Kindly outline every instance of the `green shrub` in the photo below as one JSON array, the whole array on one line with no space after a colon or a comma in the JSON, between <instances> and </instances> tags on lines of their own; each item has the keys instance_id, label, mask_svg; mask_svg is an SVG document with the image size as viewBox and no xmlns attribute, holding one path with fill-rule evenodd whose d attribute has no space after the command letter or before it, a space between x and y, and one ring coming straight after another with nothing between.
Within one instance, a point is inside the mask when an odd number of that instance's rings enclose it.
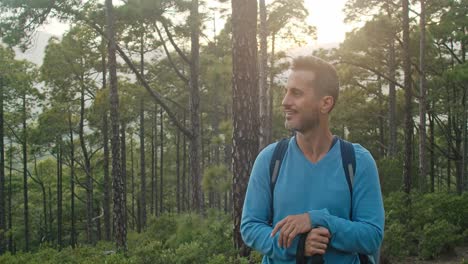
<instances>
[{"instance_id":1,"label":"green shrub","mask_svg":"<svg viewBox=\"0 0 468 264\"><path fill-rule=\"evenodd\" d=\"M388 258L392 258L398 260L404 257L409 256L410 252L410 248L407 246L411 243L408 240L408 231L406 227L398 222L395 222L388 224L386 230L382 247L382 255Z\"/></svg>"},{"instance_id":2,"label":"green shrub","mask_svg":"<svg viewBox=\"0 0 468 264\"><path fill-rule=\"evenodd\" d=\"M445 219L443 220L436 220L436 222L432 224L426 224L423 229L422 235L419 246L419 256L425 259L432 259L438 257L442 253L448 252L454 249L455 245L462 240L462 235L459 234L460 228L450 223Z\"/></svg>"},{"instance_id":3,"label":"green shrub","mask_svg":"<svg viewBox=\"0 0 468 264\"><path fill-rule=\"evenodd\" d=\"M185 264L202 263L206 263L208 260L206 252L204 249L203 245L196 241L194 242L181 244L176 250L175 253L176 259L175 257L176 262L174 263L179 264Z\"/></svg>"}]
</instances>

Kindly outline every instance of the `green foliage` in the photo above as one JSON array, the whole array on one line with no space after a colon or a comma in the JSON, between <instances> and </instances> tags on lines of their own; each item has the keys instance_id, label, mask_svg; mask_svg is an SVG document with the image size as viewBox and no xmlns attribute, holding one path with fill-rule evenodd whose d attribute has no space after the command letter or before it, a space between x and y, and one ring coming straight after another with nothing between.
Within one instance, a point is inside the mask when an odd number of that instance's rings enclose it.
<instances>
[{"instance_id":1,"label":"green foliage","mask_svg":"<svg viewBox=\"0 0 468 264\"><path fill-rule=\"evenodd\" d=\"M403 174L403 161L399 158L383 158L376 161L379 174L381 187L384 195L392 192L400 190L402 183L402 179L401 175Z\"/></svg>"},{"instance_id":2,"label":"green foliage","mask_svg":"<svg viewBox=\"0 0 468 264\"><path fill-rule=\"evenodd\" d=\"M460 196L455 194L441 193L434 193L422 194L414 192L409 195L402 192L393 192L385 198L386 224L385 236L383 246L383 254L392 259L399 259L402 257L414 255L424 259L429 259L436 258L445 253L449 253L467 237L468 232L462 232L467 229L466 222L468 195L464 195Z\"/></svg>"},{"instance_id":3,"label":"green foliage","mask_svg":"<svg viewBox=\"0 0 468 264\"><path fill-rule=\"evenodd\" d=\"M421 238L419 246L419 256L425 259L431 259L437 257L442 253L451 251L457 243L461 241L462 237L459 233L460 227L453 225L443 218L442 220L438 219L433 223L429 223L425 225L422 231Z\"/></svg>"},{"instance_id":4,"label":"green foliage","mask_svg":"<svg viewBox=\"0 0 468 264\"><path fill-rule=\"evenodd\" d=\"M221 192L229 190L231 176L229 171L227 167L223 164L220 165L214 165L209 167L205 169L202 181L202 188L204 192L215 191Z\"/></svg>"}]
</instances>

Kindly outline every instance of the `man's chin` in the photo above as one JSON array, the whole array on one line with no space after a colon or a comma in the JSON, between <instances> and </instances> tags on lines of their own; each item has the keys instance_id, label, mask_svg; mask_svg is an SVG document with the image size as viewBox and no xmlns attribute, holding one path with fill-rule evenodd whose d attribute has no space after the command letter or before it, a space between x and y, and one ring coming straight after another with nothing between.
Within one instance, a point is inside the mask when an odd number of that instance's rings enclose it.
<instances>
[{"instance_id":1,"label":"man's chin","mask_svg":"<svg viewBox=\"0 0 468 264\"><path fill-rule=\"evenodd\" d=\"M284 124L285 128L288 130L295 130L295 126L286 120Z\"/></svg>"}]
</instances>

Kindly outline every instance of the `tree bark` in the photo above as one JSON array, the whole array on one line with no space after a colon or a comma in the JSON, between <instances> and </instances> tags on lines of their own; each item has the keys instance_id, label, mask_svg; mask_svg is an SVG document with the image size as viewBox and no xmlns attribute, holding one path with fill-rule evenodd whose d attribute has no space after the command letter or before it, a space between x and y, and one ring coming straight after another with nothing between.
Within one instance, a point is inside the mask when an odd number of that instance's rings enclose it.
<instances>
[{"instance_id":1,"label":"tree bark","mask_svg":"<svg viewBox=\"0 0 468 264\"><path fill-rule=\"evenodd\" d=\"M159 212L161 216L163 213L163 192L164 194L163 185L163 165L164 155L163 157L164 143L163 124L163 110L164 109L160 108L160 156L160 181L159 188L160 186L159 197L159 201L160 203L159 208Z\"/></svg>"},{"instance_id":2,"label":"tree bark","mask_svg":"<svg viewBox=\"0 0 468 264\"><path fill-rule=\"evenodd\" d=\"M199 76L199 39L200 31L199 2L198 0L191 0L191 12L190 16L191 20L191 54L190 77L190 112L191 120L192 136L190 139L190 172L192 176L192 189L193 187L192 195L193 209L196 209L199 213L203 213L204 207L201 186L201 161L202 157L201 148L201 131L200 108L199 86L198 82Z\"/></svg>"},{"instance_id":3,"label":"tree bark","mask_svg":"<svg viewBox=\"0 0 468 264\"><path fill-rule=\"evenodd\" d=\"M271 128L268 121L272 118L268 116L269 110L269 103L270 99L269 97L270 87L267 82L267 37L268 33L267 24L267 18L265 0L259 0L260 26L260 43L259 76L259 116L260 120L259 133L259 148L262 149L266 146L271 142Z\"/></svg>"},{"instance_id":4,"label":"tree bark","mask_svg":"<svg viewBox=\"0 0 468 264\"><path fill-rule=\"evenodd\" d=\"M117 87L116 62L116 47L114 27L114 22L113 5L112 0L106 0L107 35L108 39L108 63L110 79L110 115L112 130L111 147L112 145L112 164L113 186L114 218L114 232L117 248L124 251L127 249L126 238L126 233L127 233L125 216L126 210L124 187L125 182L121 174L120 146L119 137L119 114L118 109L119 101Z\"/></svg>"},{"instance_id":5,"label":"tree bark","mask_svg":"<svg viewBox=\"0 0 468 264\"><path fill-rule=\"evenodd\" d=\"M397 146L397 137L396 114L396 86L394 81L390 81L388 85L389 85L389 142L388 155L391 157L395 157L398 151ZM393 34L389 44L388 62L389 76L390 80L395 80L397 67L396 63L395 46L395 34ZM392 11L391 11L387 0L387 12L389 19L392 19Z\"/></svg>"},{"instance_id":6,"label":"tree bark","mask_svg":"<svg viewBox=\"0 0 468 264\"><path fill-rule=\"evenodd\" d=\"M126 202L127 202L126 196L127 192L127 169L126 165L127 158L126 153L126 127L127 125L123 122L121 122L120 131L120 138L121 158L121 176L123 183L123 190L124 194L125 194L123 198L125 206L124 217L126 224L128 219L127 216Z\"/></svg>"},{"instance_id":7,"label":"tree bark","mask_svg":"<svg viewBox=\"0 0 468 264\"><path fill-rule=\"evenodd\" d=\"M257 34L256 30L257 26L257 4L255 0L240 0L236 1L232 1L232 37L233 79L233 143L233 196L234 240L235 246L239 251L240 256L244 257L249 255L250 249L244 244L240 234L240 223L246 188L253 163L258 150L258 138L257 134L259 122L258 109L257 43L256 38Z\"/></svg>"},{"instance_id":8,"label":"tree bark","mask_svg":"<svg viewBox=\"0 0 468 264\"><path fill-rule=\"evenodd\" d=\"M412 110L412 94L411 67L409 43L409 5L408 0L402 0L403 14L403 66L404 76L405 98L405 135L404 144L405 148L404 155L404 168L403 172L404 192L409 193L412 186L411 178L412 168L412 139L413 133Z\"/></svg>"},{"instance_id":9,"label":"tree bark","mask_svg":"<svg viewBox=\"0 0 468 264\"><path fill-rule=\"evenodd\" d=\"M108 105L105 101L106 107L102 117L103 123L102 133L103 135L103 154L104 184L104 199L103 203L104 215L104 224L105 240L110 241L111 239L111 202L111 182L109 172L109 159L110 155L109 150L109 138L108 115L108 110L107 112ZM102 89L105 90L107 85L107 71L106 58L104 52L102 55L102 64L103 68L102 79Z\"/></svg>"},{"instance_id":10,"label":"tree bark","mask_svg":"<svg viewBox=\"0 0 468 264\"><path fill-rule=\"evenodd\" d=\"M25 230L24 228L25 246L25 252L29 251L29 221L28 198L28 186L27 179L28 181L27 168L27 136L26 113L26 92L24 92L22 96L22 119L23 133L22 137L23 171L23 187L24 209L24 222Z\"/></svg>"},{"instance_id":11,"label":"tree bark","mask_svg":"<svg viewBox=\"0 0 468 264\"><path fill-rule=\"evenodd\" d=\"M57 143L58 150L57 153L57 241L58 249L61 250L63 246L62 241L62 167L62 148L60 140L58 138Z\"/></svg>"},{"instance_id":12,"label":"tree bark","mask_svg":"<svg viewBox=\"0 0 468 264\"><path fill-rule=\"evenodd\" d=\"M70 203L71 211L71 228L70 243L73 249L74 248L75 248L77 241L76 236L75 213L75 168L74 164L75 160L74 153L74 140L72 124L72 114L70 109L69 108L68 116L68 120L70 139L70 179L71 205Z\"/></svg>"},{"instance_id":13,"label":"tree bark","mask_svg":"<svg viewBox=\"0 0 468 264\"><path fill-rule=\"evenodd\" d=\"M5 187L5 158L4 153L5 155L4 149L5 151L4 144L4 108L4 89L3 78L4 77L0 76L0 230L5 230L0 232L0 256L6 251L5 245L5 236L4 236L6 228L6 205L5 200L6 202Z\"/></svg>"},{"instance_id":14,"label":"tree bark","mask_svg":"<svg viewBox=\"0 0 468 264\"><path fill-rule=\"evenodd\" d=\"M12 179L13 159L13 152L12 141L10 137L9 163L9 172L8 203L8 231L11 231L13 226L12 221ZM10 232L8 240L8 250L12 253L14 253L13 236L13 232Z\"/></svg>"},{"instance_id":15,"label":"tree bark","mask_svg":"<svg viewBox=\"0 0 468 264\"><path fill-rule=\"evenodd\" d=\"M177 213L180 214L181 210L181 204L180 183L181 185L180 176L180 131L177 130L176 135L176 176L177 180L176 185L176 199Z\"/></svg>"},{"instance_id":16,"label":"tree bark","mask_svg":"<svg viewBox=\"0 0 468 264\"><path fill-rule=\"evenodd\" d=\"M420 16L420 43L419 66L420 70L419 91L419 117L420 121L419 126L419 162L420 184L420 188L423 193L425 190L427 172L426 135L426 103L427 97L426 93L425 58L426 32L425 19L425 0L420 0L421 9Z\"/></svg>"},{"instance_id":17,"label":"tree bark","mask_svg":"<svg viewBox=\"0 0 468 264\"><path fill-rule=\"evenodd\" d=\"M96 241L94 240L93 223L94 212L93 201L93 180L91 174L91 167L90 160L86 146L84 135L84 130L85 108L85 88L82 84L81 90L80 103L80 112L79 133L79 137L81 149L83 154L84 162L84 168L86 176L86 213L86 232L87 242L92 244Z\"/></svg>"},{"instance_id":18,"label":"tree bark","mask_svg":"<svg viewBox=\"0 0 468 264\"><path fill-rule=\"evenodd\" d=\"M141 227L144 229L146 225L146 177L145 172L146 168L145 167L145 134L144 111L144 100L143 96L140 100L140 129L139 133L140 139L140 182L141 186L140 193L140 200L141 212L140 210L141 215L140 219L141 223Z\"/></svg>"},{"instance_id":19,"label":"tree bark","mask_svg":"<svg viewBox=\"0 0 468 264\"><path fill-rule=\"evenodd\" d=\"M134 160L134 152L133 145L134 147L133 138L133 134L130 138L130 149L131 169L131 186L132 200L131 204L132 222L132 227L134 230L136 226L137 228L137 232L140 232L139 224L140 222L138 218L135 213L135 189Z\"/></svg>"}]
</instances>

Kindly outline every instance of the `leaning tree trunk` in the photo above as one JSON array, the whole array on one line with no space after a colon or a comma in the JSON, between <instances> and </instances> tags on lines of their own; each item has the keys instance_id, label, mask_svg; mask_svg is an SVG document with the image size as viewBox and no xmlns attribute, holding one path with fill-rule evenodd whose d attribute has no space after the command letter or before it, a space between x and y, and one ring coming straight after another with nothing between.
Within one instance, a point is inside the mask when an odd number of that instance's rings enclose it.
<instances>
[{"instance_id":1,"label":"leaning tree trunk","mask_svg":"<svg viewBox=\"0 0 468 264\"><path fill-rule=\"evenodd\" d=\"M199 42L200 28L199 5L199 0L192 0L191 13L190 15L191 19L191 54L190 77L190 110L191 120L192 136L190 139L190 172L192 176L192 201L193 205L192 209L197 210L200 214L204 209L204 205L201 187L201 160L202 156L201 149L201 130L199 86L198 82L199 76ZM162 173L161 175L160 174L162 180Z\"/></svg>"},{"instance_id":2,"label":"leaning tree trunk","mask_svg":"<svg viewBox=\"0 0 468 264\"><path fill-rule=\"evenodd\" d=\"M405 128L404 133L405 137L404 144L404 169L403 174L404 190L407 194L410 192L412 183L411 184L412 154L412 139L413 133L412 110L412 96L411 73L410 48L409 45L409 6L408 0L402 0L403 14L403 66L404 76L405 98Z\"/></svg>"},{"instance_id":3,"label":"leaning tree trunk","mask_svg":"<svg viewBox=\"0 0 468 264\"><path fill-rule=\"evenodd\" d=\"M109 95L110 99L110 115L112 131L111 143L112 149L112 165L113 187L114 217L114 228L116 245L119 250L127 250L126 239L126 231L127 233L125 217L126 209L124 187L125 182L124 181L121 174L120 146L119 137L119 114L118 110L119 102L117 87L116 60L116 47L114 27L114 22L113 5L112 0L106 0L107 33L108 43L108 63L110 79L110 91Z\"/></svg>"},{"instance_id":4,"label":"leaning tree trunk","mask_svg":"<svg viewBox=\"0 0 468 264\"><path fill-rule=\"evenodd\" d=\"M259 121L258 114L258 90L256 29L257 23L257 4L255 0L239 0L237 1L232 1L232 35L233 81L233 165L233 178L234 242L241 256L248 256L250 252L249 248L244 244L240 234L240 223L245 193L250 173L255 157L258 152L258 139L257 135Z\"/></svg>"}]
</instances>

